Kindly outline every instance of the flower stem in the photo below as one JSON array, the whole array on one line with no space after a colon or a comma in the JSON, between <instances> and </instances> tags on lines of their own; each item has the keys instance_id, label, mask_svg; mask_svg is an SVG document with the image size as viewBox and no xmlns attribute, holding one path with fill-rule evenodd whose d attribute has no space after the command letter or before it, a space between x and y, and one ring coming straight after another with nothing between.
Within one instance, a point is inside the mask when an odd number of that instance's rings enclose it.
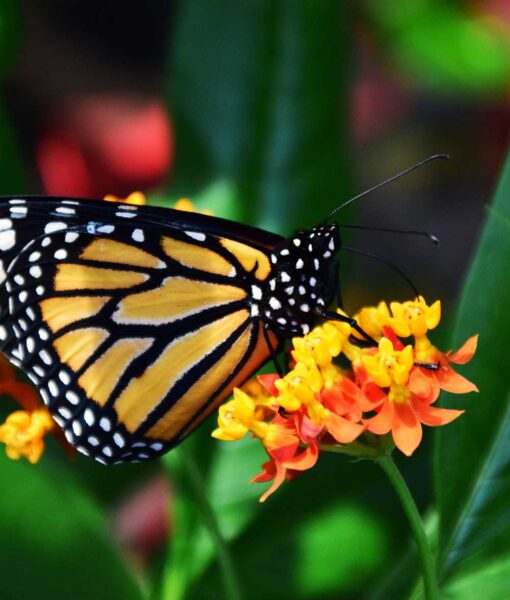
<instances>
[{"instance_id":1,"label":"flower stem","mask_svg":"<svg viewBox=\"0 0 510 600\"><path fill-rule=\"evenodd\" d=\"M379 464L386 474L400 499L403 508L409 522L413 537L417 546L421 564L425 595L426 600L438 600L439 596L434 561L431 550L423 525L420 515L410 491L406 483L392 458L388 453L375 458L375 462Z\"/></svg>"},{"instance_id":2,"label":"flower stem","mask_svg":"<svg viewBox=\"0 0 510 600\"><path fill-rule=\"evenodd\" d=\"M186 470L190 486L195 498L206 528L216 549L217 557L220 569L222 574L224 586L224 598L227 600L239 600L242 598L240 588L235 570L228 546L222 534L214 511L207 497L204 480L194 458L187 448L180 446L179 452L183 464Z\"/></svg>"}]
</instances>

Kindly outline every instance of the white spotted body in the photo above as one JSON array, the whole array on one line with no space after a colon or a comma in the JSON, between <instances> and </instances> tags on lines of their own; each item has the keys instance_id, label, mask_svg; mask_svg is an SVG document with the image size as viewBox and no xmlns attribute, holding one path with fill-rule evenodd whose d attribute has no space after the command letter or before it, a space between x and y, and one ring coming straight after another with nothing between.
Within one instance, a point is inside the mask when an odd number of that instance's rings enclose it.
<instances>
[{"instance_id":1,"label":"white spotted body","mask_svg":"<svg viewBox=\"0 0 510 600\"><path fill-rule=\"evenodd\" d=\"M334 297L337 284L335 254L340 246L338 228L336 224L317 226L310 230L299 231L289 240L276 247L271 256L272 272L265 286L253 286L252 291L252 313L260 314L262 320L269 327L279 331L284 335L300 335L308 333L317 316L317 311L325 310Z\"/></svg>"}]
</instances>

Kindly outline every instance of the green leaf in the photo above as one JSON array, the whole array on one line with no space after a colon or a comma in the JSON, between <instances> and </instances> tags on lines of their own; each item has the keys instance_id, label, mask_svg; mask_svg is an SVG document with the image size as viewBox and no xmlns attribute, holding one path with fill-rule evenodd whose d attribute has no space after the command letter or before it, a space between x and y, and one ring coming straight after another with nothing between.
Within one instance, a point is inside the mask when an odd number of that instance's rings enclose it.
<instances>
[{"instance_id":1,"label":"green leaf","mask_svg":"<svg viewBox=\"0 0 510 600\"><path fill-rule=\"evenodd\" d=\"M506 32L487 20L474 18L469 12L458 7L455 3L438 0L408 0L405 5L388 0L366 0L365 5L374 20L381 30L381 41L388 49L393 60L414 84L431 89L440 94L482 94L504 89L510 72L510 43Z\"/></svg>"},{"instance_id":2,"label":"green leaf","mask_svg":"<svg viewBox=\"0 0 510 600\"><path fill-rule=\"evenodd\" d=\"M346 122L346 98L342 78L347 72L348 21L344 5L333 1L261 3L211 3L204 0L181 2L175 37L175 48L170 76L172 113L175 120L178 153L172 192L193 196L198 191L216 181L229 181L236 191L242 219L286 234L297 227L315 225L344 197L347 189Z\"/></svg>"},{"instance_id":3,"label":"green leaf","mask_svg":"<svg viewBox=\"0 0 510 600\"><path fill-rule=\"evenodd\" d=\"M31 600L35 598L72 598L76 600L141 600L142 593L123 563L108 534L104 518L86 494L67 472L61 472L42 464L34 466L22 461L14 462L0 456L0 477L3 483L0 498L0 538L3 544L0 565L1 597Z\"/></svg>"},{"instance_id":4,"label":"green leaf","mask_svg":"<svg viewBox=\"0 0 510 600\"><path fill-rule=\"evenodd\" d=\"M500 599L507 598L508 594L510 577L510 557L506 556L499 559L493 560L482 565L477 569L470 568L469 570L464 569L457 575L450 580L448 584L443 588L441 598L444 600L479 600L480 598L495 599Z\"/></svg>"},{"instance_id":5,"label":"green leaf","mask_svg":"<svg viewBox=\"0 0 510 600\"><path fill-rule=\"evenodd\" d=\"M463 374L478 385L480 392L478 396L460 397L448 396L446 406L466 408L466 413L453 424L438 431L436 454L437 489L440 518L440 563L445 571L468 555L491 543L502 528L510 525L510 401L510 389L507 349L510 344L510 279L504 274L510 263L510 233L507 221L510 217L510 159L505 165L495 199L464 289L458 313L453 346L457 347L470 335L479 332L479 348L471 363L462 370Z\"/></svg>"}]
</instances>

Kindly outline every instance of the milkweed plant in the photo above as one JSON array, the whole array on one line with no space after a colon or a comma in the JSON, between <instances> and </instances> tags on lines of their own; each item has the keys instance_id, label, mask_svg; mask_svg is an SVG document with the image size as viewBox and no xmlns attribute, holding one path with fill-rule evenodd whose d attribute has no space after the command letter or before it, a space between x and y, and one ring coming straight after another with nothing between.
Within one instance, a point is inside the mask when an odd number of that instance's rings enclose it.
<instances>
[{"instance_id":1,"label":"milkweed plant","mask_svg":"<svg viewBox=\"0 0 510 600\"><path fill-rule=\"evenodd\" d=\"M362 308L351 317L374 343L368 343L348 321L325 321L301 337L294 337L287 353L288 368L284 372L258 375L233 391L233 397L219 407L216 427L211 435L218 440L234 442L250 435L267 452L267 460L251 482L271 484L259 497L263 503L287 481L312 468L319 468L321 453L330 452L361 460L372 460L383 469L400 498L419 552L426 599L439 598L433 557L420 515L410 492L392 457L395 451L411 457L423 439L423 426L437 427L446 425L461 416L464 411L437 407L436 402L442 390L456 395L478 391L476 385L461 375L454 367L468 363L476 352L477 335L472 335L458 350L445 352L435 346L428 335L441 321L441 304L439 300L429 304L422 295L404 302L392 301ZM44 436L49 433L56 437L71 455L73 450L30 385L20 381L5 358L0 357L0 393L8 394L20 404L21 409L11 413L0 427L0 441L5 444L8 457L15 460L23 457L32 463L38 462L44 449ZM136 191L121 202L144 205L145 197ZM181 210L195 210L190 200L182 199L174 207ZM106 201L121 201L114 196L106 196ZM340 308L337 314L348 317Z\"/></svg>"}]
</instances>

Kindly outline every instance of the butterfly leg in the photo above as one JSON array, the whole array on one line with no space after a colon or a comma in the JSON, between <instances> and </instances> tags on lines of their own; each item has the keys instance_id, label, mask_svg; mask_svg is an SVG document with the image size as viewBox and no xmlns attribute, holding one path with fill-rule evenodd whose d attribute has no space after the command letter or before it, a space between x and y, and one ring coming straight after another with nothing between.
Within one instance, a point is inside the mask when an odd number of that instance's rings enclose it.
<instances>
[{"instance_id":1,"label":"butterfly leg","mask_svg":"<svg viewBox=\"0 0 510 600\"><path fill-rule=\"evenodd\" d=\"M337 305L339 308L343 308L343 300L341 288L340 286L339 263L337 262L335 266L336 274L335 280L337 284L336 289L336 297Z\"/></svg>"},{"instance_id":2,"label":"butterfly leg","mask_svg":"<svg viewBox=\"0 0 510 600\"><path fill-rule=\"evenodd\" d=\"M276 371L281 379L284 375L283 370L277 359L275 351L271 343L268 331L268 327L265 323L263 326L263 333L270 355L276 370Z\"/></svg>"},{"instance_id":3,"label":"butterfly leg","mask_svg":"<svg viewBox=\"0 0 510 600\"><path fill-rule=\"evenodd\" d=\"M374 339L362 329L355 319L330 311L317 311L317 314L322 318L329 320L338 321L347 323L361 335L368 342L372 345L378 346L378 342Z\"/></svg>"}]
</instances>

